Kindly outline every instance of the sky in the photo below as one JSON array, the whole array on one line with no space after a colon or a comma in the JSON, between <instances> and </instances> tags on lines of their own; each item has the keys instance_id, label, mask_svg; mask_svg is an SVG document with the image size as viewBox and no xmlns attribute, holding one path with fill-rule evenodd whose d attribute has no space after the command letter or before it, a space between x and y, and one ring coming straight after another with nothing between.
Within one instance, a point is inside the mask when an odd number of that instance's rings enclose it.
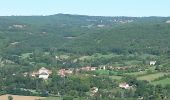
<instances>
[{"instance_id":1,"label":"sky","mask_svg":"<svg viewBox=\"0 0 170 100\"><path fill-rule=\"evenodd\" d=\"M139 17L146 16L170 16L170 0L0 0L0 16L23 15L51 15L60 13L67 14L77 14L82 15L101 16L141 16Z\"/></svg>"}]
</instances>

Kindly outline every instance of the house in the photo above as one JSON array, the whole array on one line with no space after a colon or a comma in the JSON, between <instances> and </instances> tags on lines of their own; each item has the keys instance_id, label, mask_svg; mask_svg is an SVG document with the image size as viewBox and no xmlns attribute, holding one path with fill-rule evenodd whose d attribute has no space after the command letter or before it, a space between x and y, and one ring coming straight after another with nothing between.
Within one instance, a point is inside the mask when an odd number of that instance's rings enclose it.
<instances>
[{"instance_id":1,"label":"house","mask_svg":"<svg viewBox=\"0 0 170 100\"><path fill-rule=\"evenodd\" d=\"M10 27L11 29L13 27L14 28L19 28L21 29L27 26L25 25L14 24L12 27Z\"/></svg>"},{"instance_id":2,"label":"house","mask_svg":"<svg viewBox=\"0 0 170 100\"><path fill-rule=\"evenodd\" d=\"M166 23L170 23L170 20L167 20Z\"/></svg>"},{"instance_id":3,"label":"house","mask_svg":"<svg viewBox=\"0 0 170 100\"><path fill-rule=\"evenodd\" d=\"M106 66L100 66L99 69L102 70L106 70Z\"/></svg>"},{"instance_id":4,"label":"house","mask_svg":"<svg viewBox=\"0 0 170 100\"><path fill-rule=\"evenodd\" d=\"M91 69L91 67L89 66L85 67L82 67L81 70L86 71L90 71Z\"/></svg>"},{"instance_id":5,"label":"house","mask_svg":"<svg viewBox=\"0 0 170 100\"><path fill-rule=\"evenodd\" d=\"M36 77L38 74L38 72L32 72L31 75L32 77Z\"/></svg>"},{"instance_id":6,"label":"house","mask_svg":"<svg viewBox=\"0 0 170 100\"><path fill-rule=\"evenodd\" d=\"M151 65L155 65L156 63L156 61L150 61L149 65L150 64Z\"/></svg>"},{"instance_id":7,"label":"house","mask_svg":"<svg viewBox=\"0 0 170 100\"><path fill-rule=\"evenodd\" d=\"M106 25L101 24L96 26L100 28L106 27L104 26Z\"/></svg>"},{"instance_id":8,"label":"house","mask_svg":"<svg viewBox=\"0 0 170 100\"><path fill-rule=\"evenodd\" d=\"M28 74L28 72L26 72L22 74L24 75L22 76L26 77Z\"/></svg>"},{"instance_id":9,"label":"house","mask_svg":"<svg viewBox=\"0 0 170 100\"><path fill-rule=\"evenodd\" d=\"M92 67L88 66L86 67L82 67L81 70L86 71L94 71L98 68L96 67Z\"/></svg>"},{"instance_id":10,"label":"house","mask_svg":"<svg viewBox=\"0 0 170 100\"><path fill-rule=\"evenodd\" d=\"M92 68L89 70L94 71L98 68L96 67L90 67Z\"/></svg>"},{"instance_id":11,"label":"house","mask_svg":"<svg viewBox=\"0 0 170 100\"><path fill-rule=\"evenodd\" d=\"M120 82L119 87L125 89L129 89L130 88L129 84L125 83L121 83Z\"/></svg>"},{"instance_id":12,"label":"house","mask_svg":"<svg viewBox=\"0 0 170 100\"><path fill-rule=\"evenodd\" d=\"M60 75L62 77L66 76L65 75L65 69L61 69L58 71L58 75Z\"/></svg>"},{"instance_id":13,"label":"house","mask_svg":"<svg viewBox=\"0 0 170 100\"><path fill-rule=\"evenodd\" d=\"M125 66L123 67L115 67L112 69L119 70L126 70L131 67Z\"/></svg>"},{"instance_id":14,"label":"house","mask_svg":"<svg viewBox=\"0 0 170 100\"><path fill-rule=\"evenodd\" d=\"M96 87L92 87L91 90L91 96L95 95L98 91L99 89Z\"/></svg>"},{"instance_id":15,"label":"house","mask_svg":"<svg viewBox=\"0 0 170 100\"><path fill-rule=\"evenodd\" d=\"M68 68L70 69L66 69L65 72L67 74L72 74L74 69L72 68Z\"/></svg>"},{"instance_id":16,"label":"house","mask_svg":"<svg viewBox=\"0 0 170 100\"><path fill-rule=\"evenodd\" d=\"M38 77L44 79L48 79L49 75L53 72L43 67L40 69L39 69L38 73Z\"/></svg>"},{"instance_id":17,"label":"house","mask_svg":"<svg viewBox=\"0 0 170 100\"><path fill-rule=\"evenodd\" d=\"M63 77L69 74L72 74L74 69L70 69L72 68L68 69L60 69L58 72L58 76L59 74L62 78Z\"/></svg>"}]
</instances>

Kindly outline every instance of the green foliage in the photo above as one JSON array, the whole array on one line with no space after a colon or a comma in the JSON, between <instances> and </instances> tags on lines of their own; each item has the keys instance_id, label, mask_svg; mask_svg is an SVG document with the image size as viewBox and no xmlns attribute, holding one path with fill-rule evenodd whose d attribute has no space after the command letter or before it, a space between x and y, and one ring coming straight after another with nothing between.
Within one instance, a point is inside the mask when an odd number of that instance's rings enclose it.
<instances>
[{"instance_id":1,"label":"green foliage","mask_svg":"<svg viewBox=\"0 0 170 100\"><path fill-rule=\"evenodd\" d=\"M161 79L165 74L159 72L170 72L169 62L170 56L170 29L169 31L170 24L165 23L170 17L144 17L140 18L134 17L103 17L57 14L58 15L46 16L6 16L0 17L0 90L0 94L11 94L24 95L59 96L63 97L63 100L71 100L74 98L85 100L111 100L114 98L117 100L136 100L140 97L142 97L146 100L169 99L169 94L170 90L169 83L166 83L170 78ZM97 67L101 65L105 65L114 67L121 66L119 67L131 66L126 70L103 70L91 72L83 72L74 76L61 77L54 73L53 73L48 80L44 80L28 75L23 77L23 73L28 72L32 72L41 67L46 67L56 71L60 68L76 68L86 66L92 66ZM120 89L118 86L119 82L125 82L133 87L130 89ZM157 60L156 67L147 68L150 60ZM91 90L94 87L100 88L98 92L91 97ZM160 86L161 82L160 81L164 82L164 86ZM153 80L152 84L148 83L149 80ZM139 71L143 71L142 75ZM132 23L127 21L132 20ZM154 74L153 73L158 71L158 73ZM55 58L57 54L58 58ZM154 80L155 79L159 79L161 80ZM83 74L88 74L87 76Z\"/></svg>"},{"instance_id":2,"label":"green foliage","mask_svg":"<svg viewBox=\"0 0 170 100\"><path fill-rule=\"evenodd\" d=\"M13 100L13 97L12 96L8 96L8 100Z\"/></svg>"}]
</instances>

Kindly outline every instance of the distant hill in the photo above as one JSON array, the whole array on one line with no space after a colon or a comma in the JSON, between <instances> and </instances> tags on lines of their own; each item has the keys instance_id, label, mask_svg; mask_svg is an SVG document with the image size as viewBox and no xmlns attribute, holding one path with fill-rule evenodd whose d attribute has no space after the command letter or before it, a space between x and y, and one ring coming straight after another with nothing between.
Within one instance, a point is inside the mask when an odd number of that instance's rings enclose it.
<instances>
[{"instance_id":1,"label":"distant hill","mask_svg":"<svg viewBox=\"0 0 170 100\"><path fill-rule=\"evenodd\" d=\"M105 53L109 52L120 53L142 53L161 54L170 52L170 22L169 24L170 17L114 17L92 16L79 15L59 14L48 16L0 16L0 50L1 54L14 54L19 55L23 53L31 52L37 49L39 49L43 51L47 51L53 49L57 52L65 52L81 54L92 54L98 52Z\"/></svg>"}]
</instances>

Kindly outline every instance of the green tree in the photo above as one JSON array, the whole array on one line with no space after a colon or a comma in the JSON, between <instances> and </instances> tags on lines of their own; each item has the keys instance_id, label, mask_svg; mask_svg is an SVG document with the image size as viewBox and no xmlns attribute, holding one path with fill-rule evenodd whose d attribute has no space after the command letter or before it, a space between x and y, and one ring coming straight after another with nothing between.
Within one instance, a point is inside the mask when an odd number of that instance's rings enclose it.
<instances>
[{"instance_id":1,"label":"green tree","mask_svg":"<svg viewBox=\"0 0 170 100\"><path fill-rule=\"evenodd\" d=\"M13 97L12 96L8 96L8 100L13 100Z\"/></svg>"}]
</instances>

